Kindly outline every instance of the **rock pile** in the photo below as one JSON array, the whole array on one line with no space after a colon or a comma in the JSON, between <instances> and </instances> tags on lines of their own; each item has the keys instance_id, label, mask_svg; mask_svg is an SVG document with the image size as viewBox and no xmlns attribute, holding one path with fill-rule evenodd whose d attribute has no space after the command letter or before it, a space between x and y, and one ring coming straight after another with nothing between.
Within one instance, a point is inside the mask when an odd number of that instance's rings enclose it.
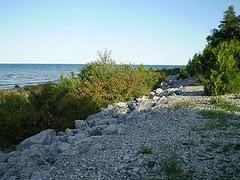
<instances>
[{"instance_id":1,"label":"rock pile","mask_svg":"<svg viewBox=\"0 0 240 180\"><path fill-rule=\"evenodd\" d=\"M15 151L8 153L0 153L0 180L15 179L30 179L34 180L49 179L143 179L152 176L164 179L167 175L164 170L166 159L171 158L174 153L182 168L183 174L191 172L192 177L197 178L215 178L221 175L221 171L213 168L213 166L222 168L232 162L230 158L225 162L225 157L219 155L217 160L213 156L209 151L206 155L207 149L208 139L202 139L200 134L192 130L195 126L204 124L207 121L201 117L196 109L189 109L185 108L175 109L169 105L183 98L189 98L202 99L203 90L202 86L188 86L195 82L191 79L177 81L175 77L169 77L167 82L162 87L155 90L149 96L145 96L138 98L134 101L117 103L104 108L98 113L91 115L85 120L75 120L75 129L68 129L64 132L57 133L51 129L45 130L36 135L25 140L18 145ZM239 160L239 153L233 156ZM240 140L237 135L234 140ZM212 133L210 137L215 137Z\"/></svg>"}]
</instances>

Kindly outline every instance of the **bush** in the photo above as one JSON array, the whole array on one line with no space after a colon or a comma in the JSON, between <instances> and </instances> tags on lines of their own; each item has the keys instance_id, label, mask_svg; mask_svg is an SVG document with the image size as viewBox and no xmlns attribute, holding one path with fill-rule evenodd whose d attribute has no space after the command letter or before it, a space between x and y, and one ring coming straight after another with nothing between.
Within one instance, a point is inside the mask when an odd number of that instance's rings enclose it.
<instances>
[{"instance_id":1,"label":"bush","mask_svg":"<svg viewBox=\"0 0 240 180\"><path fill-rule=\"evenodd\" d=\"M157 71L165 73L168 75L176 75L180 73L181 69L182 68L165 69L166 68L159 70L157 70Z\"/></svg>"},{"instance_id":2,"label":"bush","mask_svg":"<svg viewBox=\"0 0 240 180\"><path fill-rule=\"evenodd\" d=\"M201 81L203 82L206 94L211 95L216 95L234 92L238 92L239 83L240 77L239 73L240 69L240 20L239 16L235 12L233 6L230 6L224 13L223 19L218 27L218 29L214 29L211 35L206 38L208 43L202 53L196 54L193 57L189 62L186 68L187 71L190 76L200 77Z\"/></svg>"},{"instance_id":3,"label":"bush","mask_svg":"<svg viewBox=\"0 0 240 180\"><path fill-rule=\"evenodd\" d=\"M184 68L180 70L178 77L178 79L185 79L189 77L189 74L186 68Z\"/></svg>"},{"instance_id":4,"label":"bush","mask_svg":"<svg viewBox=\"0 0 240 180\"><path fill-rule=\"evenodd\" d=\"M127 101L135 98L141 95L145 95L158 86L165 76L163 73L145 69L144 66L134 67L126 65L116 65L112 59L109 53L106 52L100 55L100 59L98 61L88 64L81 70L79 74L72 75L72 77L61 77L58 83L50 83L42 85L25 88L26 91L6 92L0 94L0 123L1 133L0 135L1 147L18 143L27 137L37 133L44 129L51 128L58 130L63 130L67 128L72 127L76 119L84 119L91 114L96 112L101 108L113 103L121 101Z\"/></svg>"},{"instance_id":5,"label":"bush","mask_svg":"<svg viewBox=\"0 0 240 180\"><path fill-rule=\"evenodd\" d=\"M1 128L0 135L0 147L4 148L12 144L14 144L22 140L22 138L24 135L25 131L22 127L22 123L25 119L27 114L28 107L28 103L27 96L20 92L15 91L12 91L8 92L0 92L0 130Z\"/></svg>"},{"instance_id":6,"label":"bush","mask_svg":"<svg viewBox=\"0 0 240 180\"><path fill-rule=\"evenodd\" d=\"M229 42L224 42L222 43L212 50L214 55L216 59L214 66L211 71L209 79L206 82L204 86L206 94L211 95L219 95L227 93L236 93L240 91L239 89L240 81L240 72L238 67L238 63L240 60L238 54L239 56L240 50L240 42L236 41L233 41Z\"/></svg>"}]
</instances>

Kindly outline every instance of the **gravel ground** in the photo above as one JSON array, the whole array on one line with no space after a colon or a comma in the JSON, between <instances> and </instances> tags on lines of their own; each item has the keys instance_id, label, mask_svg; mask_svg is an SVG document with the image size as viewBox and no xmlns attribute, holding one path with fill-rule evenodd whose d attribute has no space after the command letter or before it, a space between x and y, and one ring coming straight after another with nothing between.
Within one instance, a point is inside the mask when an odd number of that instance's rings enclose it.
<instances>
[{"instance_id":1,"label":"gravel ground","mask_svg":"<svg viewBox=\"0 0 240 180\"><path fill-rule=\"evenodd\" d=\"M166 79L168 80L163 84L163 89L158 89L154 91L147 97L141 97L133 101L125 103L118 103L102 110L98 113L90 116L85 121L77 120L75 125L77 129L68 129L64 132L56 134L54 130L46 130L34 136L27 139L18 145L17 150L9 153L0 153L0 176L1 180L10 179L32 179L36 180L45 179L145 179L240 179L240 125L239 123L240 119L238 115L232 115L227 117L228 125L217 119L211 119L202 116L200 112L202 109L213 108L210 102L210 98L203 95L203 87L199 86L190 86L195 83L193 79L177 81L175 76ZM230 99L237 104L238 100Z\"/></svg>"}]
</instances>

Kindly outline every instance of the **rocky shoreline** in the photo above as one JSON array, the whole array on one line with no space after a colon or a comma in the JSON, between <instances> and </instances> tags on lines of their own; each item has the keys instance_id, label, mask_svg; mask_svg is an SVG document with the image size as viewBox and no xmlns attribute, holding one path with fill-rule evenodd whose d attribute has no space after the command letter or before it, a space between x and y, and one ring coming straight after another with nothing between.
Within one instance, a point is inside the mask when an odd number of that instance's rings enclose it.
<instances>
[{"instance_id":1,"label":"rocky shoreline","mask_svg":"<svg viewBox=\"0 0 240 180\"><path fill-rule=\"evenodd\" d=\"M34 180L47 179L166 179L170 178L177 179L214 179L221 178L240 179L240 135L239 126L232 126L222 129L209 129L203 128L211 119L202 116L199 112L203 109L211 108L210 97L204 96L202 86L197 86L195 81L191 78L183 80L177 80L176 76L169 76L161 87L152 92L149 96L140 97L133 101L127 102L121 102L102 109L99 113L91 115L85 120L75 120L75 129L68 129L64 132L57 133L52 129L45 130L36 135L25 140L18 145L16 151L5 153L0 152L0 180L15 179L30 179ZM239 115L231 116L233 121L239 122Z\"/></svg>"}]
</instances>

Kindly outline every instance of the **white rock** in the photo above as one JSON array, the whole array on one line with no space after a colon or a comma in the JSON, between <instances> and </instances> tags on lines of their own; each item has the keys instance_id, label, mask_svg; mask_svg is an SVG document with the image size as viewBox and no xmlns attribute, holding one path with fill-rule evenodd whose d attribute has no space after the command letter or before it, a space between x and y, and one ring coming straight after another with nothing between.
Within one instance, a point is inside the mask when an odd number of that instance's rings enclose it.
<instances>
[{"instance_id":1,"label":"white rock","mask_svg":"<svg viewBox=\"0 0 240 180\"><path fill-rule=\"evenodd\" d=\"M116 106L121 107L127 107L127 103L125 102L119 102L115 104Z\"/></svg>"},{"instance_id":2,"label":"white rock","mask_svg":"<svg viewBox=\"0 0 240 180\"><path fill-rule=\"evenodd\" d=\"M30 147L30 146L34 144L38 144L47 145L51 143L53 139L56 135L56 132L52 129L48 129L43 131L38 134L26 139L17 146L17 149L20 150L26 149Z\"/></svg>"},{"instance_id":3,"label":"white rock","mask_svg":"<svg viewBox=\"0 0 240 180\"><path fill-rule=\"evenodd\" d=\"M114 108L114 109L112 113L112 116L115 118L117 118L123 115L127 114L128 110L128 108L124 107L118 107Z\"/></svg>"},{"instance_id":4,"label":"white rock","mask_svg":"<svg viewBox=\"0 0 240 180\"><path fill-rule=\"evenodd\" d=\"M150 95L150 97L154 97L156 93L155 92L151 92Z\"/></svg>"},{"instance_id":5,"label":"white rock","mask_svg":"<svg viewBox=\"0 0 240 180\"><path fill-rule=\"evenodd\" d=\"M160 88L158 88L155 90L156 94L160 94L164 92L164 90Z\"/></svg>"},{"instance_id":6,"label":"white rock","mask_svg":"<svg viewBox=\"0 0 240 180\"><path fill-rule=\"evenodd\" d=\"M136 105L137 105L136 110L138 111L145 110L151 108L154 104L153 100L151 99L149 99L145 97L144 97L140 99L139 99Z\"/></svg>"},{"instance_id":7,"label":"white rock","mask_svg":"<svg viewBox=\"0 0 240 180\"><path fill-rule=\"evenodd\" d=\"M157 101L161 98L159 96L155 96L151 99L153 99L153 101Z\"/></svg>"}]
</instances>

